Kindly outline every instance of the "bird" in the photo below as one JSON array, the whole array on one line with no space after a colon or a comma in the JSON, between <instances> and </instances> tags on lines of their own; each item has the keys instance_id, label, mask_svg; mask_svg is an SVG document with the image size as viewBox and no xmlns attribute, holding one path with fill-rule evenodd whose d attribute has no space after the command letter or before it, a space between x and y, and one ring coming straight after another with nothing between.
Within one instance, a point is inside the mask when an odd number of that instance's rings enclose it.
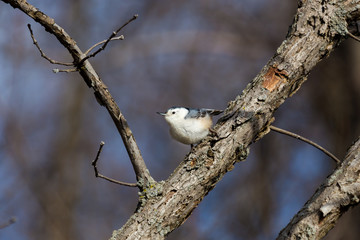
<instances>
[{"instance_id":1,"label":"bird","mask_svg":"<svg viewBox=\"0 0 360 240\"><path fill-rule=\"evenodd\" d=\"M171 107L165 112L156 112L163 116L170 127L170 135L176 140L184 144L191 145L191 148L202 140L211 132L216 132L211 128L212 124L212 116L218 115L224 111L220 110L210 109L205 108L195 109L196 108L178 107Z\"/></svg>"}]
</instances>

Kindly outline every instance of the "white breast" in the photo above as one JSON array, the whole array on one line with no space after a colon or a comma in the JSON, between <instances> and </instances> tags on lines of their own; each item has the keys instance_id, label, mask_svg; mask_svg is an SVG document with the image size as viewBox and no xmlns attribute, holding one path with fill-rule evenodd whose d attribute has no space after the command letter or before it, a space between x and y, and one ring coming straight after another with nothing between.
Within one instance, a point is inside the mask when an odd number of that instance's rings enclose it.
<instances>
[{"instance_id":1,"label":"white breast","mask_svg":"<svg viewBox=\"0 0 360 240\"><path fill-rule=\"evenodd\" d=\"M199 142L207 136L209 132L209 128L211 127L212 123L211 117L207 115L206 117L202 118L190 118L180 121L169 123L170 125L170 133L173 138L182 143L187 144L194 144Z\"/></svg>"}]
</instances>

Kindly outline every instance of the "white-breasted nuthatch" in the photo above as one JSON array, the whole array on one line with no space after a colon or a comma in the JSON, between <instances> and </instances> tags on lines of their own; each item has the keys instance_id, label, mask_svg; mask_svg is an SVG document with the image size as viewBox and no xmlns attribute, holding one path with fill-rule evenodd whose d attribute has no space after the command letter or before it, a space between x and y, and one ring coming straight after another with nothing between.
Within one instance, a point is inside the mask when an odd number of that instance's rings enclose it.
<instances>
[{"instance_id":1,"label":"white-breasted nuthatch","mask_svg":"<svg viewBox=\"0 0 360 240\"><path fill-rule=\"evenodd\" d=\"M223 112L222 110L208 109L203 108L199 109L194 109L183 107L171 107L165 112L156 112L163 116L170 127L170 133L173 138L178 141L185 144L191 144L191 146L199 142L203 139L208 135L210 131L213 132L211 128L212 124L212 116L217 115Z\"/></svg>"}]
</instances>

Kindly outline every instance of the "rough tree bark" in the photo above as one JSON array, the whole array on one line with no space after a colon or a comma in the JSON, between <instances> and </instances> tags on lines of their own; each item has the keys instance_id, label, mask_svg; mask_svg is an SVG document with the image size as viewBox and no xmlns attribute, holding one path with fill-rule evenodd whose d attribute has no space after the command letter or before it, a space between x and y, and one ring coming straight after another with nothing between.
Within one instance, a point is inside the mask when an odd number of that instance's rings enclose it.
<instances>
[{"instance_id":1,"label":"rough tree bark","mask_svg":"<svg viewBox=\"0 0 360 240\"><path fill-rule=\"evenodd\" d=\"M288 239L320 239L326 235L335 225L337 221L349 208L359 204L360 188L360 142L359 138L349 150L341 166L336 169L316 191L313 196L309 199L305 205L293 218L290 222L280 233L277 239L281 240Z\"/></svg>"},{"instance_id":2,"label":"rough tree bark","mask_svg":"<svg viewBox=\"0 0 360 240\"><path fill-rule=\"evenodd\" d=\"M219 137L209 137L193 149L168 179L162 182L155 182L148 172L125 120L109 92L88 61L81 61L85 56L68 34L50 18L23 0L2 0L19 9L44 26L47 31L55 35L74 58L74 64L89 87L93 89L101 104L107 108L115 123L123 139L133 163L140 189L139 207L122 228L114 231L111 239L163 239L172 231L182 224L207 194L225 174L233 168L234 164L246 158L249 153L249 145L258 140L268 133L270 124L274 121L273 113L286 99L297 91L315 65L330 54L338 44L348 36L348 25L356 21L360 15L360 0L345 1L307 0L299 1L294 21L285 39L274 55L238 98L229 103L224 115L215 127ZM359 170L359 139L350 150L344 162L328 179L280 234L279 239L308 239L318 239L325 235L334 225L339 217L351 206L358 204L360 195Z\"/></svg>"}]
</instances>

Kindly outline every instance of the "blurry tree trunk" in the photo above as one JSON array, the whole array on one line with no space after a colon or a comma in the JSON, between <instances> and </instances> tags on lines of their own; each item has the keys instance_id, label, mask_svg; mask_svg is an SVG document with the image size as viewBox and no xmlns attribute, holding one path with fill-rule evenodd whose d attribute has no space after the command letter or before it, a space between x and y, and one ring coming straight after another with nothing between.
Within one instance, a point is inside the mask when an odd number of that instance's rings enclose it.
<instances>
[{"instance_id":1,"label":"blurry tree trunk","mask_svg":"<svg viewBox=\"0 0 360 240\"><path fill-rule=\"evenodd\" d=\"M338 44L348 36L348 25L356 21L360 17L359 0L349 1L336 1L311 0L299 2L299 7L293 23L286 38L268 63L247 87L239 97L229 103L224 115L215 127L218 136L214 138L209 137L193 149L168 179L163 182L155 182L144 169L140 169L147 181L139 181L141 191L139 205L135 213L122 228L113 232L112 239L163 239L172 231L177 228L183 223L202 200L215 186L227 172L233 169L234 164L245 159L249 153L249 145L260 139L269 132L269 125L274 121L273 113L284 101L298 90L316 64L331 53ZM341 214L352 206L358 204L360 196L359 171L359 140L350 150L342 165L335 171L308 202L303 209L281 233L280 238L285 239L291 238L318 239L325 235L334 225ZM66 47L73 57L74 62L88 86L92 88L101 104L107 107L115 123L122 124L118 108L108 104L116 104L111 101L107 101L103 94L110 94L88 61L80 61L85 56L76 44L54 20L34 8L25 1L2 0L16 8L20 9L45 27L47 31L55 35L60 42ZM126 125L126 130L130 139L131 132ZM113 108L115 113L111 113Z\"/></svg>"}]
</instances>

